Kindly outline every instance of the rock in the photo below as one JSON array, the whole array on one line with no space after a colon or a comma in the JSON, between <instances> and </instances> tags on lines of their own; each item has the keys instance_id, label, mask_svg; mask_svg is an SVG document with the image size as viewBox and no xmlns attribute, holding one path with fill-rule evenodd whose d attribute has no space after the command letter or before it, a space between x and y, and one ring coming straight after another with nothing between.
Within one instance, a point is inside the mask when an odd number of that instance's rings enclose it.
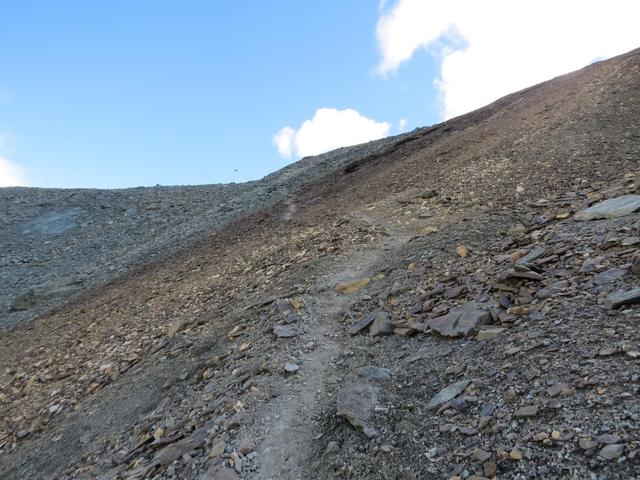
<instances>
[{"instance_id":1,"label":"rock","mask_svg":"<svg viewBox=\"0 0 640 480\"><path fill-rule=\"evenodd\" d=\"M216 458L221 457L224 453L227 445L224 441L220 441L215 443L212 447L210 452L209 453L209 457L212 458Z\"/></svg>"},{"instance_id":2,"label":"rock","mask_svg":"<svg viewBox=\"0 0 640 480\"><path fill-rule=\"evenodd\" d=\"M605 306L610 309L615 309L625 305L635 304L640 302L640 288L636 288L626 291L621 291L610 294L606 299L604 303Z\"/></svg>"},{"instance_id":3,"label":"rock","mask_svg":"<svg viewBox=\"0 0 640 480\"><path fill-rule=\"evenodd\" d=\"M273 328L273 333L279 338L290 338L299 335L299 333L294 327L287 325L278 325Z\"/></svg>"},{"instance_id":4,"label":"rock","mask_svg":"<svg viewBox=\"0 0 640 480\"><path fill-rule=\"evenodd\" d=\"M433 226L427 226L421 229L420 228L420 233L424 235L428 235L433 233L438 232L438 228Z\"/></svg>"},{"instance_id":5,"label":"rock","mask_svg":"<svg viewBox=\"0 0 640 480\"><path fill-rule=\"evenodd\" d=\"M621 245L621 246L625 247L634 246L640 244L640 237L634 236L632 237L628 237L622 240Z\"/></svg>"},{"instance_id":6,"label":"rock","mask_svg":"<svg viewBox=\"0 0 640 480\"><path fill-rule=\"evenodd\" d=\"M457 298L465 291L466 287L462 286L458 286L458 287L447 288L444 293L444 298L447 299L453 299Z\"/></svg>"},{"instance_id":7,"label":"rock","mask_svg":"<svg viewBox=\"0 0 640 480\"><path fill-rule=\"evenodd\" d=\"M239 442L236 447L237 451L244 456L246 456L255 450L255 445L256 444L251 441L246 440Z\"/></svg>"},{"instance_id":8,"label":"rock","mask_svg":"<svg viewBox=\"0 0 640 480\"><path fill-rule=\"evenodd\" d=\"M300 316L296 313L288 313L284 318L284 322L287 324L295 323L299 321L300 320Z\"/></svg>"},{"instance_id":9,"label":"rock","mask_svg":"<svg viewBox=\"0 0 640 480\"><path fill-rule=\"evenodd\" d=\"M375 318L369 328L370 336L390 335L394 333L394 329L393 325L389 320L389 316L386 312L380 311L375 314Z\"/></svg>"},{"instance_id":10,"label":"rock","mask_svg":"<svg viewBox=\"0 0 640 480\"><path fill-rule=\"evenodd\" d=\"M519 461L523 459L523 453L516 449L512 449L509 454L509 458L514 461Z\"/></svg>"},{"instance_id":11,"label":"rock","mask_svg":"<svg viewBox=\"0 0 640 480\"><path fill-rule=\"evenodd\" d=\"M615 460L622 456L624 449L624 444L609 444L602 448L599 453L599 456L607 460Z\"/></svg>"},{"instance_id":12,"label":"rock","mask_svg":"<svg viewBox=\"0 0 640 480\"><path fill-rule=\"evenodd\" d=\"M583 450L588 450L594 448L598 445L598 443L592 439L583 437L579 439L578 443L579 447Z\"/></svg>"},{"instance_id":13,"label":"rock","mask_svg":"<svg viewBox=\"0 0 640 480\"><path fill-rule=\"evenodd\" d=\"M376 313L371 313L364 316L364 318L357 322L349 328L348 333L351 335L355 335L370 325L374 321L376 317Z\"/></svg>"},{"instance_id":14,"label":"rock","mask_svg":"<svg viewBox=\"0 0 640 480\"><path fill-rule=\"evenodd\" d=\"M640 195L623 195L618 197L609 199L598 203L584 210L578 212L572 217L576 220L585 221L599 219L610 219L625 216L640 210Z\"/></svg>"},{"instance_id":15,"label":"rock","mask_svg":"<svg viewBox=\"0 0 640 480\"><path fill-rule=\"evenodd\" d=\"M473 453L473 457L480 462L483 463L491 458L491 453L488 452L479 448L475 448Z\"/></svg>"},{"instance_id":16,"label":"rock","mask_svg":"<svg viewBox=\"0 0 640 480\"><path fill-rule=\"evenodd\" d=\"M325 450L325 455L336 453L340 450L340 445L338 442L334 441L329 441Z\"/></svg>"},{"instance_id":17,"label":"rock","mask_svg":"<svg viewBox=\"0 0 640 480\"><path fill-rule=\"evenodd\" d=\"M528 264L532 263L536 260L544 255L545 249L541 247L535 247L528 253L516 261L517 264Z\"/></svg>"},{"instance_id":18,"label":"rock","mask_svg":"<svg viewBox=\"0 0 640 480\"><path fill-rule=\"evenodd\" d=\"M544 277L538 273L530 270L523 270L519 271L515 269L509 269L502 273L498 280L502 282L511 279L520 279L527 280L540 281L544 279Z\"/></svg>"},{"instance_id":19,"label":"rock","mask_svg":"<svg viewBox=\"0 0 640 480\"><path fill-rule=\"evenodd\" d=\"M207 430L213 426L211 425L207 425L197 430L188 437L165 447L156 454L155 459L162 465L168 465L183 456L183 455L204 445L206 439L208 435Z\"/></svg>"},{"instance_id":20,"label":"rock","mask_svg":"<svg viewBox=\"0 0 640 480\"><path fill-rule=\"evenodd\" d=\"M438 195L438 194L435 190L429 189L428 189L419 194L417 198L425 199L429 199L434 197Z\"/></svg>"},{"instance_id":21,"label":"rock","mask_svg":"<svg viewBox=\"0 0 640 480\"><path fill-rule=\"evenodd\" d=\"M294 373L298 371L299 370L299 366L296 364L292 362L286 362L283 368L286 373Z\"/></svg>"},{"instance_id":22,"label":"rock","mask_svg":"<svg viewBox=\"0 0 640 480\"><path fill-rule=\"evenodd\" d=\"M184 318L173 321L168 328L167 333L168 336L171 337L183 330L187 328L189 325L193 323L193 320Z\"/></svg>"},{"instance_id":23,"label":"rock","mask_svg":"<svg viewBox=\"0 0 640 480\"><path fill-rule=\"evenodd\" d=\"M371 365L359 368L356 372L356 375L362 378L369 380L381 381L389 378L392 372L388 369Z\"/></svg>"},{"instance_id":24,"label":"rock","mask_svg":"<svg viewBox=\"0 0 640 480\"><path fill-rule=\"evenodd\" d=\"M436 395L432 398L428 405L428 408L436 408L445 403L453 399L465 390L466 387L470 384L470 380L461 380L443 389Z\"/></svg>"},{"instance_id":25,"label":"rock","mask_svg":"<svg viewBox=\"0 0 640 480\"><path fill-rule=\"evenodd\" d=\"M535 405L529 405L521 407L516 411L515 416L519 418L524 418L533 417L537 416L538 412L538 407Z\"/></svg>"},{"instance_id":26,"label":"rock","mask_svg":"<svg viewBox=\"0 0 640 480\"><path fill-rule=\"evenodd\" d=\"M596 285L604 285L608 283L611 283L622 278L630 271L626 268L614 268L599 273L595 276L593 280Z\"/></svg>"},{"instance_id":27,"label":"rock","mask_svg":"<svg viewBox=\"0 0 640 480\"><path fill-rule=\"evenodd\" d=\"M335 290L339 293L345 294L350 294L355 292L363 288L369 284L371 280L370 278L362 278L364 279L356 280L336 285Z\"/></svg>"},{"instance_id":28,"label":"rock","mask_svg":"<svg viewBox=\"0 0 640 480\"><path fill-rule=\"evenodd\" d=\"M276 307L277 311L283 315L283 316L293 312L293 307L288 299L281 299L276 302Z\"/></svg>"},{"instance_id":29,"label":"rock","mask_svg":"<svg viewBox=\"0 0 640 480\"><path fill-rule=\"evenodd\" d=\"M616 434L603 434L598 436L596 440L597 440L598 443L607 445L610 444L615 444L620 442L621 440L620 436Z\"/></svg>"},{"instance_id":30,"label":"rock","mask_svg":"<svg viewBox=\"0 0 640 480\"><path fill-rule=\"evenodd\" d=\"M565 383L557 383L546 389L547 393L550 397L554 397L560 395L560 394L565 395L569 395L572 391L569 385Z\"/></svg>"},{"instance_id":31,"label":"rock","mask_svg":"<svg viewBox=\"0 0 640 480\"><path fill-rule=\"evenodd\" d=\"M631 271L633 274L640 275L640 255L633 257Z\"/></svg>"},{"instance_id":32,"label":"rock","mask_svg":"<svg viewBox=\"0 0 640 480\"><path fill-rule=\"evenodd\" d=\"M456 248L456 252L461 258L465 258L469 256L469 251L468 247L464 246L465 245L461 245Z\"/></svg>"},{"instance_id":33,"label":"rock","mask_svg":"<svg viewBox=\"0 0 640 480\"><path fill-rule=\"evenodd\" d=\"M485 462L483 465L483 473L485 477L489 478L493 478L496 476L497 472L497 466L496 462L492 461L488 461L490 462Z\"/></svg>"},{"instance_id":34,"label":"rock","mask_svg":"<svg viewBox=\"0 0 640 480\"><path fill-rule=\"evenodd\" d=\"M479 330L477 336L477 340L480 341L486 340L490 338L492 338L498 335L506 330L505 328L497 327L496 328L484 329Z\"/></svg>"},{"instance_id":35,"label":"rock","mask_svg":"<svg viewBox=\"0 0 640 480\"><path fill-rule=\"evenodd\" d=\"M439 333L445 336L455 337L466 336L477 332L480 327L491 322L491 315L487 310L484 304L473 302L472 301L450 310L446 315L434 318L426 322L426 326Z\"/></svg>"},{"instance_id":36,"label":"rock","mask_svg":"<svg viewBox=\"0 0 640 480\"><path fill-rule=\"evenodd\" d=\"M345 418L357 429L362 431L367 437L372 438L376 437L379 433L369 423L372 417L377 401L377 395L376 390L370 381L358 375L350 375L345 378L341 387L337 395L337 414Z\"/></svg>"}]
</instances>

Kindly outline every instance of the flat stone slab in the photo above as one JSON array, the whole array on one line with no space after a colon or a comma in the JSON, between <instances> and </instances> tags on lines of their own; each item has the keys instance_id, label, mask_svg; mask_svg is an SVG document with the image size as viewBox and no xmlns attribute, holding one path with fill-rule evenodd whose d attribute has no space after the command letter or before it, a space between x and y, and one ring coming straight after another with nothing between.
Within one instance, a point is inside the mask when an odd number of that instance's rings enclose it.
<instances>
[{"instance_id":1,"label":"flat stone slab","mask_svg":"<svg viewBox=\"0 0 640 480\"><path fill-rule=\"evenodd\" d=\"M273 328L273 332L277 337L282 338L290 338L299 335L298 330L293 327L289 325L278 325Z\"/></svg>"},{"instance_id":2,"label":"flat stone slab","mask_svg":"<svg viewBox=\"0 0 640 480\"><path fill-rule=\"evenodd\" d=\"M377 400L377 395L373 386L368 380L357 377L351 377L345 381L338 394L337 399L337 414L348 420L356 429L361 430L369 437L375 437L376 433L375 429L369 425Z\"/></svg>"},{"instance_id":3,"label":"flat stone slab","mask_svg":"<svg viewBox=\"0 0 640 480\"><path fill-rule=\"evenodd\" d=\"M622 291L613 293L608 296L605 301L605 306L610 309L615 309L625 305L640 303L640 288L636 288L628 291Z\"/></svg>"},{"instance_id":4,"label":"flat stone slab","mask_svg":"<svg viewBox=\"0 0 640 480\"><path fill-rule=\"evenodd\" d=\"M436 395L432 398L428 405L428 408L436 408L445 403L453 399L465 390L465 388L469 385L470 381L468 380L461 380L461 381L454 383L443 389Z\"/></svg>"},{"instance_id":5,"label":"flat stone slab","mask_svg":"<svg viewBox=\"0 0 640 480\"><path fill-rule=\"evenodd\" d=\"M625 216L640 210L640 195L624 195L619 197L609 199L598 203L584 210L578 212L574 215L574 219L584 221L599 219L611 219Z\"/></svg>"},{"instance_id":6,"label":"flat stone slab","mask_svg":"<svg viewBox=\"0 0 640 480\"><path fill-rule=\"evenodd\" d=\"M431 319L425 323L428 327L444 336L455 337L467 336L476 333L481 326L491 322L491 315L484 304L473 302L469 302L458 307L452 309L448 314Z\"/></svg>"},{"instance_id":7,"label":"flat stone slab","mask_svg":"<svg viewBox=\"0 0 640 480\"><path fill-rule=\"evenodd\" d=\"M371 421L377 401L377 388L373 383L387 379L390 375L390 370L383 368L370 365L361 368L346 376L338 393L337 398L337 414L348 420L356 429L361 430L368 438L373 438L378 436L377 430L372 426Z\"/></svg>"}]
</instances>

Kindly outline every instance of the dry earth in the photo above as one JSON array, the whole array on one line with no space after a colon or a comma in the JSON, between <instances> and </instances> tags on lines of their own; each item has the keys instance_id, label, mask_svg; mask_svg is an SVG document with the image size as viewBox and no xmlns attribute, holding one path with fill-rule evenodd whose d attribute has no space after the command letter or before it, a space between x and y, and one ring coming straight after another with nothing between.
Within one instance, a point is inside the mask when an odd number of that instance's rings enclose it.
<instances>
[{"instance_id":1,"label":"dry earth","mask_svg":"<svg viewBox=\"0 0 640 480\"><path fill-rule=\"evenodd\" d=\"M85 240L70 241L63 231L46 233L62 256L50 259L28 240L35 233L24 226L48 213L31 198L37 193L50 211L74 209L65 192L2 191L2 204L28 202L23 219L4 217L3 246L12 242L10 262L3 256L4 330L0 339L0 478L50 478L257 479L640 478L640 333L640 177L640 49L508 96L475 112L408 135L311 158L274 175L280 188L256 207L248 184L232 195L226 186L143 191L161 205L155 213L171 227L158 243L143 237L148 217L115 227L103 257L126 257L105 277L88 270L82 287L56 297L39 296L33 286L48 282L75 257L74 275L92 264L84 249L102 245L93 228L70 216L78 236L88 227ZM221 218L211 209L207 222L194 223L192 205L211 194L213 203L238 203L237 213ZM132 197L117 208L144 201L132 191L90 193L109 199ZM33 289L20 316L9 310L26 290Z\"/></svg>"}]
</instances>

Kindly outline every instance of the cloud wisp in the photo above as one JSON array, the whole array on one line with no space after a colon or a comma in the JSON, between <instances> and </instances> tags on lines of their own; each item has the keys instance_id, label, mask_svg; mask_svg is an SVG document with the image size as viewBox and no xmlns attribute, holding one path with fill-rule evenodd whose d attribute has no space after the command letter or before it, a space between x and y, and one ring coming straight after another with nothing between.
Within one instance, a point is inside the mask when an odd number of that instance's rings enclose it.
<instances>
[{"instance_id":1,"label":"cloud wisp","mask_svg":"<svg viewBox=\"0 0 640 480\"><path fill-rule=\"evenodd\" d=\"M351 109L340 110L333 108L318 108L311 119L304 121L300 127L296 129L288 126L281 129L273 136L273 142L280 155L288 159L317 155L341 147L353 145L381 138L387 135L391 126L388 122L381 122L365 117L355 110Z\"/></svg>"},{"instance_id":2,"label":"cloud wisp","mask_svg":"<svg viewBox=\"0 0 640 480\"><path fill-rule=\"evenodd\" d=\"M626 0L611 0L604 4L598 0L569 0L562 2L547 0L516 2L508 0L453 0L446 2L423 0L399 0L386 6L377 22L376 35L381 54L378 72L383 75L395 72L421 50L426 50L440 58L441 64L440 74L435 84L440 92L444 106L443 117L448 118L471 111L514 91L585 66L597 59L608 58L640 46L640 30L637 26L637 20L640 16L640 3Z\"/></svg>"},{"instance_id":3,"label":"cloud wisp","mask_svg":"<svg viewBox=\"0 0 640 480\"><path fill-rule=\"evenodd\" d=\"M0 187L19 186L25 186L25 173L22 167L0 156Z\"/></svg>"}]
</instances>

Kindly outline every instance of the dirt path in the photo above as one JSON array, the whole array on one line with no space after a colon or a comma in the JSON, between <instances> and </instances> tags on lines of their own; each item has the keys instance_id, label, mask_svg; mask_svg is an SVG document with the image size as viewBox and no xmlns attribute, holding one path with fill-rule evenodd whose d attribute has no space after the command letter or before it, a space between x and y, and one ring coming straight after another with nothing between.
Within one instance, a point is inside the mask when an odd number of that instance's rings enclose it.
<instances>
[{"instance_id":1,"label":"dirt path","mask_svg":"<svg viewBox=\"0 0 640 480\"><path fill-rule=\"evenodd\" d=\"M257 471L247 478L257 480L293 480L308 478L308 460L315 452L320 435L313 425L334 407L329 387L341 380L334 365L349 348L350 339L336 333L343 314L355 296L338 294L335 289L336 284L360 279L377 274L376 268L384 257L401 248L412 236L375 218L360 216L361 221L378 226L389 235L380 242L363 250L356 251L334 260L334 263L318 281L318 294L302 296L306 312L304 320L309 336L315 339L317 346L312 352L299 358L300 371L282 386L281 393L253 418L263 439L257 448Z\"/></svg>"}]
</instances>

